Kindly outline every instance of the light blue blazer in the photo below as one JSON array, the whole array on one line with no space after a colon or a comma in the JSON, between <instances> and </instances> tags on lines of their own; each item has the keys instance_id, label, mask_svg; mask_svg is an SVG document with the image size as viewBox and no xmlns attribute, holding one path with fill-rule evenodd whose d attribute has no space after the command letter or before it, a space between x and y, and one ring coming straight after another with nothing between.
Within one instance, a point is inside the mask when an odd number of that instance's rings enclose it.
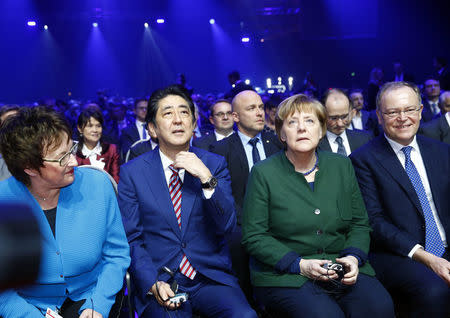
<instances>
[{"instance_id":1,"label":"light blue blazer","mask_svg":"<svg viewBox=\"0 0 450 318\"><path fill-rule=\"evenodd\" d=\"M87 299L80 311L92 307L106 318L115 300L115 295L122 287L125 273L130 263L129 250L115 194L110 182L105 175L98 171L75 168L75 181L70 185L61 189L57 207L56 226L56 238L54 237L45 215L35 199L24 185L13 177L0 182L0 202L11 202L16 201L29 203L38 221L42 236L42 260L38 279L33 286L9 291L0 294L0 317L24 317L31 318L44 316L47 307L54 309L61 306L64 300L68 297L75 301L82 299Z\"/></svg>"}]
</instances>

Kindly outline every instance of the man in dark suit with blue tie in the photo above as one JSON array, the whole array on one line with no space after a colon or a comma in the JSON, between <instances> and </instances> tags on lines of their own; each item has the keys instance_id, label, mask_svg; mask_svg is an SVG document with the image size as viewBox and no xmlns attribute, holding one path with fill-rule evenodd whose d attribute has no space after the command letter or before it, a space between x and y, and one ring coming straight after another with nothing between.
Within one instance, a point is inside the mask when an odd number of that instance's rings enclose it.
<instances>
[{"instance_id":1,"label":"man in dark suit with blue tie","mask_svg":"<svg viewBox=\"0 0 450 318\"><path fill-rule=\"evenodd\" d=\"M132 261L129 269L135 288L133 295L139 317L191 317L193 312L206 317L256 317L255 313L248 304L231 269L231 263L225 238L235 228L236 218L233 199L231 194L230 177L223 158L198 148L190 148L189 144L195 126L194 105L190 97L176 86L170 86L153 93L149 100L147 118L151 137L158 138L159 146L151 151L122 166L119 188L119 204L130 246ZM188 293L188 301L180 305L175 304L169 300L175 293L173 281L177 281L179 288L178 292ZM171 270L164 270L164 266Z\"/></svg>"},{"instance_id":2,"label":"man in dark suit with blue tie","mask_svg":"<svg viewBox=\"0 0 450 318\"><path fill-rule=\"evenodd\" d=\"M370 259L378 277L388 290L408 301L409 317L450 317L450 266L448 248L450 233L449 179L450 149L448 145L417 135L423 107L419 90L414 84L403 82L389 82L381 88L377 98L377 115L385 133L350 155L352 160L373 230Z\"/></svg>"},{"instance_id":3,"label":"man in dark suit with blue tie","mask_svg":"<svg viewBox=\"0 0 450 318\"><path fill-rule=\"evenodd\" d=\"M120 144L122 159L124 160L127 153L130 148L136 141L149 139L146 128L145 118L147 113L147 100L143 99L137 99L134 103L134 111L136 118L135 122L127 126L122 132L120 139Z\"/></svg>"}]
</instances>

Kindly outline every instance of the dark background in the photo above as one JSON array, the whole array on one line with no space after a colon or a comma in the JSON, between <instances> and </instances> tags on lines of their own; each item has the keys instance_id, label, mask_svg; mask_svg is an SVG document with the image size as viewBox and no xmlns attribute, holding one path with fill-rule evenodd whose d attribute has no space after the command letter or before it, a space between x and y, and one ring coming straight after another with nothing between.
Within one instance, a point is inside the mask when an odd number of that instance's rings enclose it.
<instances>
[{"instance_id":1,"label":"dark background","mask_svg":"<svg viewBox=\"0 0 450 318\"><path fill-rule=\"evenodd\" d=\"M386 81L393 77L392 62L400 59L406 71L413 74L417 82L433 72L432 57L438 55L448 57L450 45L450 24L448 16L448 1L369 0L176 0L58 0L0 0L0 103L27 103L46 97L85 99L95 98L97 89L107 89L110 93L122 96L140 96L149 94L152 90L174 82L177 72L183 72L196 93L217 93L229 90L226 74L235 69L240 71L243 79L250 79L252 85L265 87L265 79L269 76L274 84L279 75L285 84L289 76L294 76L294 87L299 87L307 72L311 72L321 90L333 86L366 88L370 70L377 65L384 70ZM27 27L26 22L31 19L37 20L36 28ZM167 23L159 25L155 22L158 17L164 17ZM241 43L241 36L250 36L250 43ZM215 25L208 24L211 17L217 21ZM91 27L94 20L100 24L98 28ZM151 24L149 29L144 29L144 22ZM49 26L48 30L43 29L44 24Z\"/></svg>"}]
</instances>

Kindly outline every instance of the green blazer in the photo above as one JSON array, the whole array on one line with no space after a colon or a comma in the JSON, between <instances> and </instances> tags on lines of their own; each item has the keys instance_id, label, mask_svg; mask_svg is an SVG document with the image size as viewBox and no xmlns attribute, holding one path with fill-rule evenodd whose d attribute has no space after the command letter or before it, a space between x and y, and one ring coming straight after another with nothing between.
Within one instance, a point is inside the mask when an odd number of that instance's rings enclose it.
<instances>
[{"instance_id":1,"label":"green blazer","mask_svg":"<svg viewBox=\"0 0 450 318\"><path fill-rule=\"evenodd\" d=\"M367 214L351 162L348 158L331 152L319 152L319 170L315 173L314 192L303 175L295 171L294 167L287 158L284 152L280 152L254 166L251 171L244 203L242 225L243 244L251 256L250 263L251 280L254 286L300 287L309 279L297 274L290 274L287 269L293 261L300 256L306 259L330 259L334 261L337 257L352 254L356 255L365 263L360 268L360 272L371 276L375 274L371 266L366 262L370 239L369 235L370 231Z\"/></svg>"}]
</instances>

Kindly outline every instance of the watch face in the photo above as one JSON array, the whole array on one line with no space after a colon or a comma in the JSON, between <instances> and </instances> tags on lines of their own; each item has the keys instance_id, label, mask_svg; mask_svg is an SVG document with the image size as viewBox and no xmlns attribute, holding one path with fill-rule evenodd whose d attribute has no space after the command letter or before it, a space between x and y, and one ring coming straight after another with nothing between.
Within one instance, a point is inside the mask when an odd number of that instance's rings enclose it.
<instances>
[{"instance_id":1,"label":"watch face","mask_svg":"<svg viewBox=\"0 0 450 318\"><path fill-rule=\"evenodd\" d=\"M216 178L214 177L212 177L209 181L210 188L215 188L217 186L218 182Z\"/></svg>"}]
</instances>

